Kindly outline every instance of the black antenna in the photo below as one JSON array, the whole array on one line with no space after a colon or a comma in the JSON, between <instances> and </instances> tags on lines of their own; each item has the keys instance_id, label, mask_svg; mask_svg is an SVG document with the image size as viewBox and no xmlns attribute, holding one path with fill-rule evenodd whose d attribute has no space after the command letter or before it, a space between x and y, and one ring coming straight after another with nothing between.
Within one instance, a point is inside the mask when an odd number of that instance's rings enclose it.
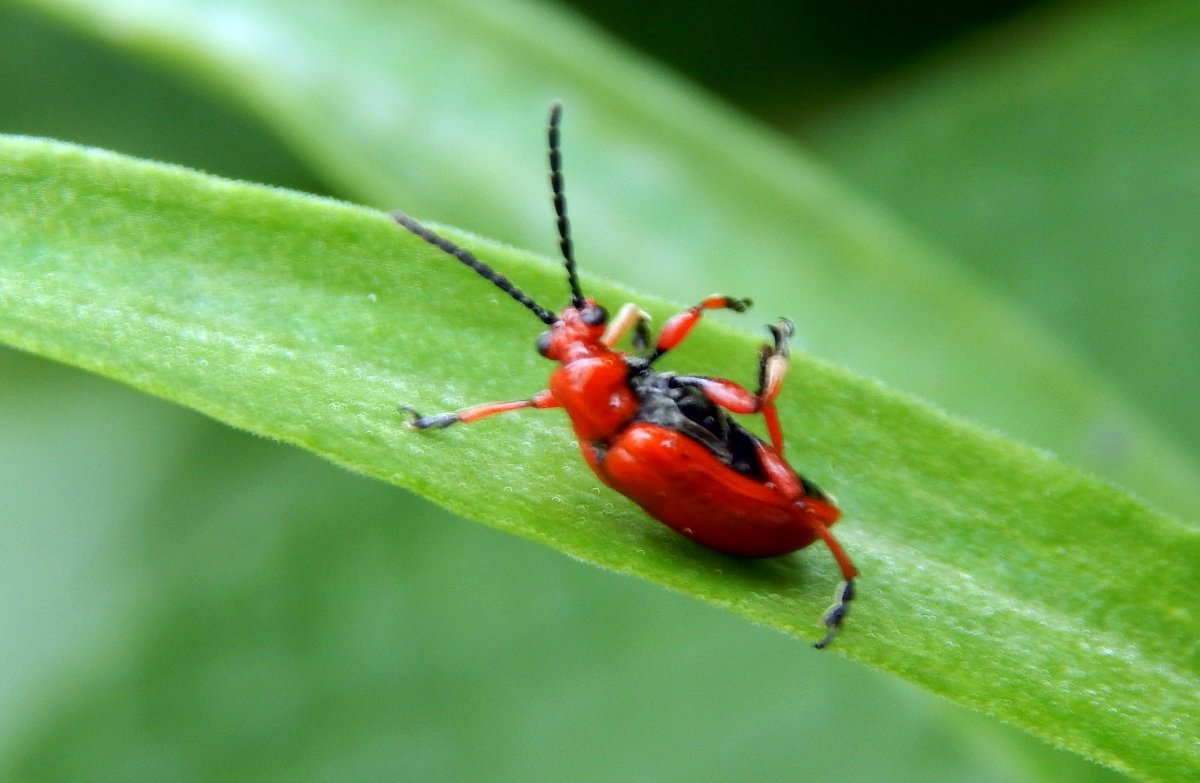
<instances>
[{"instance_id":1,"label":"black antenna","mask_svg":"<svg viewBox=\"0 0 1200 783\"><path fill-rule=\"evenodd\" d=\"M560 248L565 262L572 299L572 305L577 308L583 307L584 301L577 276L572 244L569 234L569 223L566 212L566 205L559 139L559 129L562 113L562 103L556 100L551 107L548 131L549 159L551 173L550 177L557 228L560 239Z\"/></svg>"},{"instance_id":2,"label":"black antenna","mask_svg":"<svg viewBox=\"0 0 1200 783\"><path fill-rule=\"evenodd\" d=\"M557 320L555 315L540 306L530 297L515 286L510 281L476 258L471 253L440 236L411 218L400 213L392 213L392 217L396 222L427 242L455 258L503 291L532 312L544 323L552 326Z\"/></svg>"}]
</instances>

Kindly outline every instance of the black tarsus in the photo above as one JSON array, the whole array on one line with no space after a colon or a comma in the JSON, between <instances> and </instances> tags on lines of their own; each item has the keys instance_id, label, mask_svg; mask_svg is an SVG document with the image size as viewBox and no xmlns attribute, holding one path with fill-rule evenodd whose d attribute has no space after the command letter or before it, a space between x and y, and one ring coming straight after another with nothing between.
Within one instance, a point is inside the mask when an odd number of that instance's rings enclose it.
<instances>
[{"instance_id":1,"label":"black tarsus","mask_svg":"<svg viewBox=\"0 0 1200 783\"><path fill-rule=\"evenodd\" d=\"M835 594L835 601L823 617L823 623L828 629L822 638L813 646L818 649L826 648L840 629L849 611L849 603L855 598L855 588L853 579L847 579L842 582Z\"/></svg>"},{"instance_id":2,"label":"black tarsus","mask_svg":"<svg viewBox=\"0 0 1200 783\"><path fill-rule=\"evenodd\" d=\"M555 315L542 307L503 276L475 257L469 252L437 234L406 215L396 212L390 216L399 224L417 236L455 258L503 291L532 312L544 323L551 326L558 320Z\"/></svg>"},{"instance_id":3,"label":"black tarsus","mask_svg":"<svg viewBox=\"0 0 1200 783\"><path fill-rule=\"evenodd\" d=\"M422 415L411 406L406 404L399 404L398 409L410 417L408 425L415 429L442 429L459 422L460 420L457 414L453 412L430 415Z\"/></svg>"},{"instance_id":4,"label":"black tarsus","mask_svg":"<svg viewBox=\"0 0 1200 783\"><path fill-rule=\"evenodd\" d=\"M560 248L566 267L572 300L572 306L578 308L583 306L584 300L577 275L565 200L559 127L563 109L561 101L555 101L551 108L548 130L548 139L550 175L557 229L560 240Z\"/></svg>"},{"instance_id":5,"label":"black tarsus","mask_svg":"<svg viewBox=\"0 0 1200 783\"><path fill-rule=\"evenodd\" d=\"M789 357L789 340L794 334L794 323L788 319L782 317L777 324L768 325L768 330L773 334L774 347L763 345L759 352L758 386L755 396L761 398L765 390L767 380L766 375L768 360L775 355L779 355L785 358Z\"/></svg>"},{"instance_id":6,"label":"black tarsus","mask_svg":"<svg viewBox=\"0 0 1200 783\"><path fill-rule=\"evenodd\" d=\"M648 323L646 319L639 317L634 328L634 333L632 337L632 344L639 357L647 357L652 337Z\"/></svg>"}]
</instances>

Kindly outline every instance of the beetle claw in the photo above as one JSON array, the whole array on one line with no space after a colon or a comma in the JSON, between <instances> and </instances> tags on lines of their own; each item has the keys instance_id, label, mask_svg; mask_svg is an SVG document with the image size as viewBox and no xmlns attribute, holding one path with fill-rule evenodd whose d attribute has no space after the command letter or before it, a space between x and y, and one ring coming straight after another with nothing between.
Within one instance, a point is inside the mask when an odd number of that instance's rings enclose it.
<instances>
[{"instance_id":1,"label":"beetle claw","mask_svg":"<svg viewBox=\"0 0 1200 783\"><path fill-rule=\"evenodd\" d=\"M789 356L789 339L794 336L795 328L794 323L790 320L786 318L780 318L776 324L768 325L768 329L772 334L774 343L773 354L785 357Z\"/></svg>"},{"instance_id":2,"label":"beetle claw","mask_svg":"<svg viewBox=\"0 0 1200 783\"><path fill-rule=\"evenodd\" d=\"M402 403L397 406L403 413L411 417L407 422L407 426L413 429L423 430L432 428L437 429L445 428L459 421L458 415L454 413L446 413L428 416L420 414L411 406Z\"/></svg>"},{"instance_id":3,"label":"beetle claw","mask_svg":"<svg viewBox=\"0 0 1200 783\"><path fill-rule=\"evenodd\" d=\"M835 595L835 603L827 610L822 619L823 623L828 629L822 639L813 645L818 649L824 649L834 638L841 626L849 610L849 602L855 598L854 583L852 579L841 581Z\"/></svg>"}]
</instances>

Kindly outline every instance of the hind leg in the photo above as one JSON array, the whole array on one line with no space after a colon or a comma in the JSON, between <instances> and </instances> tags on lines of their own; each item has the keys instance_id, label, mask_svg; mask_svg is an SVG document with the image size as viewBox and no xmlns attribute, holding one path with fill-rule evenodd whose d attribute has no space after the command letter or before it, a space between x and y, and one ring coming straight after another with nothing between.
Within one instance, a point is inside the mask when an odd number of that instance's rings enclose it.
<instances>
[{"instance_id":1,"label":"hind leg","mask_svg":"<svg viewBox=\"0 0 1200 783\"><path fill-rule=\"evenodd\" d=\"M807 527L823 541L837 563L843 579L836 590L834 602L821 618L827 629L825 635L814 645L821 650L830 643L842 625L849 610L849 604L855 597L854 579L858 576L858 571L828 527L838 516L837 509L821 500L805 495L801 481L782 458L763 444L758 443L758 456L769 481L794 503L793 519Z\"/></svg>"}]
</instances>

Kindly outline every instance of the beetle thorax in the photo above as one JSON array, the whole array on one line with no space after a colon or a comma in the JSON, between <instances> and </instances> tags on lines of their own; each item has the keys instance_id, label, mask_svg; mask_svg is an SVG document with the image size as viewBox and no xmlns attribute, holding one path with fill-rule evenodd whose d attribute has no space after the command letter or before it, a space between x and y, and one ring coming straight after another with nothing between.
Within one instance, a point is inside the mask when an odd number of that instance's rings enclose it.
<instances>
[{"instance_id":1,"label":"beetle thorax","mask_svg":"<svg viewBox=\"0 0 1200 783\"><path fill-rule=\"evenodd\" d=\"M560 363L550 378L550 391L571 419L577 437L586 442L598 442L615 435L637 412L637 399L628 383L628 371L623 355L610 349L601 339L604 332L603 312L590 300L586 300L582 307L568 306L559 314L559 319L539 341L539 350L547 357Z\"/></svg>"},{"instance_id":2,"label":"beetle thorax","mask_svg":"<svg viewBox=\"0 0 1200 783\"><path fill-rule=\"evenodd\" d=\"M565 361L555 370L550 379L550 391L568 415L579 439L588 442L604 442L617 435L624 425L633 419L637 411L637 398L628 383L627 367L622 356L601 346L602 350Z\"/></svg>"}]
</instances>

